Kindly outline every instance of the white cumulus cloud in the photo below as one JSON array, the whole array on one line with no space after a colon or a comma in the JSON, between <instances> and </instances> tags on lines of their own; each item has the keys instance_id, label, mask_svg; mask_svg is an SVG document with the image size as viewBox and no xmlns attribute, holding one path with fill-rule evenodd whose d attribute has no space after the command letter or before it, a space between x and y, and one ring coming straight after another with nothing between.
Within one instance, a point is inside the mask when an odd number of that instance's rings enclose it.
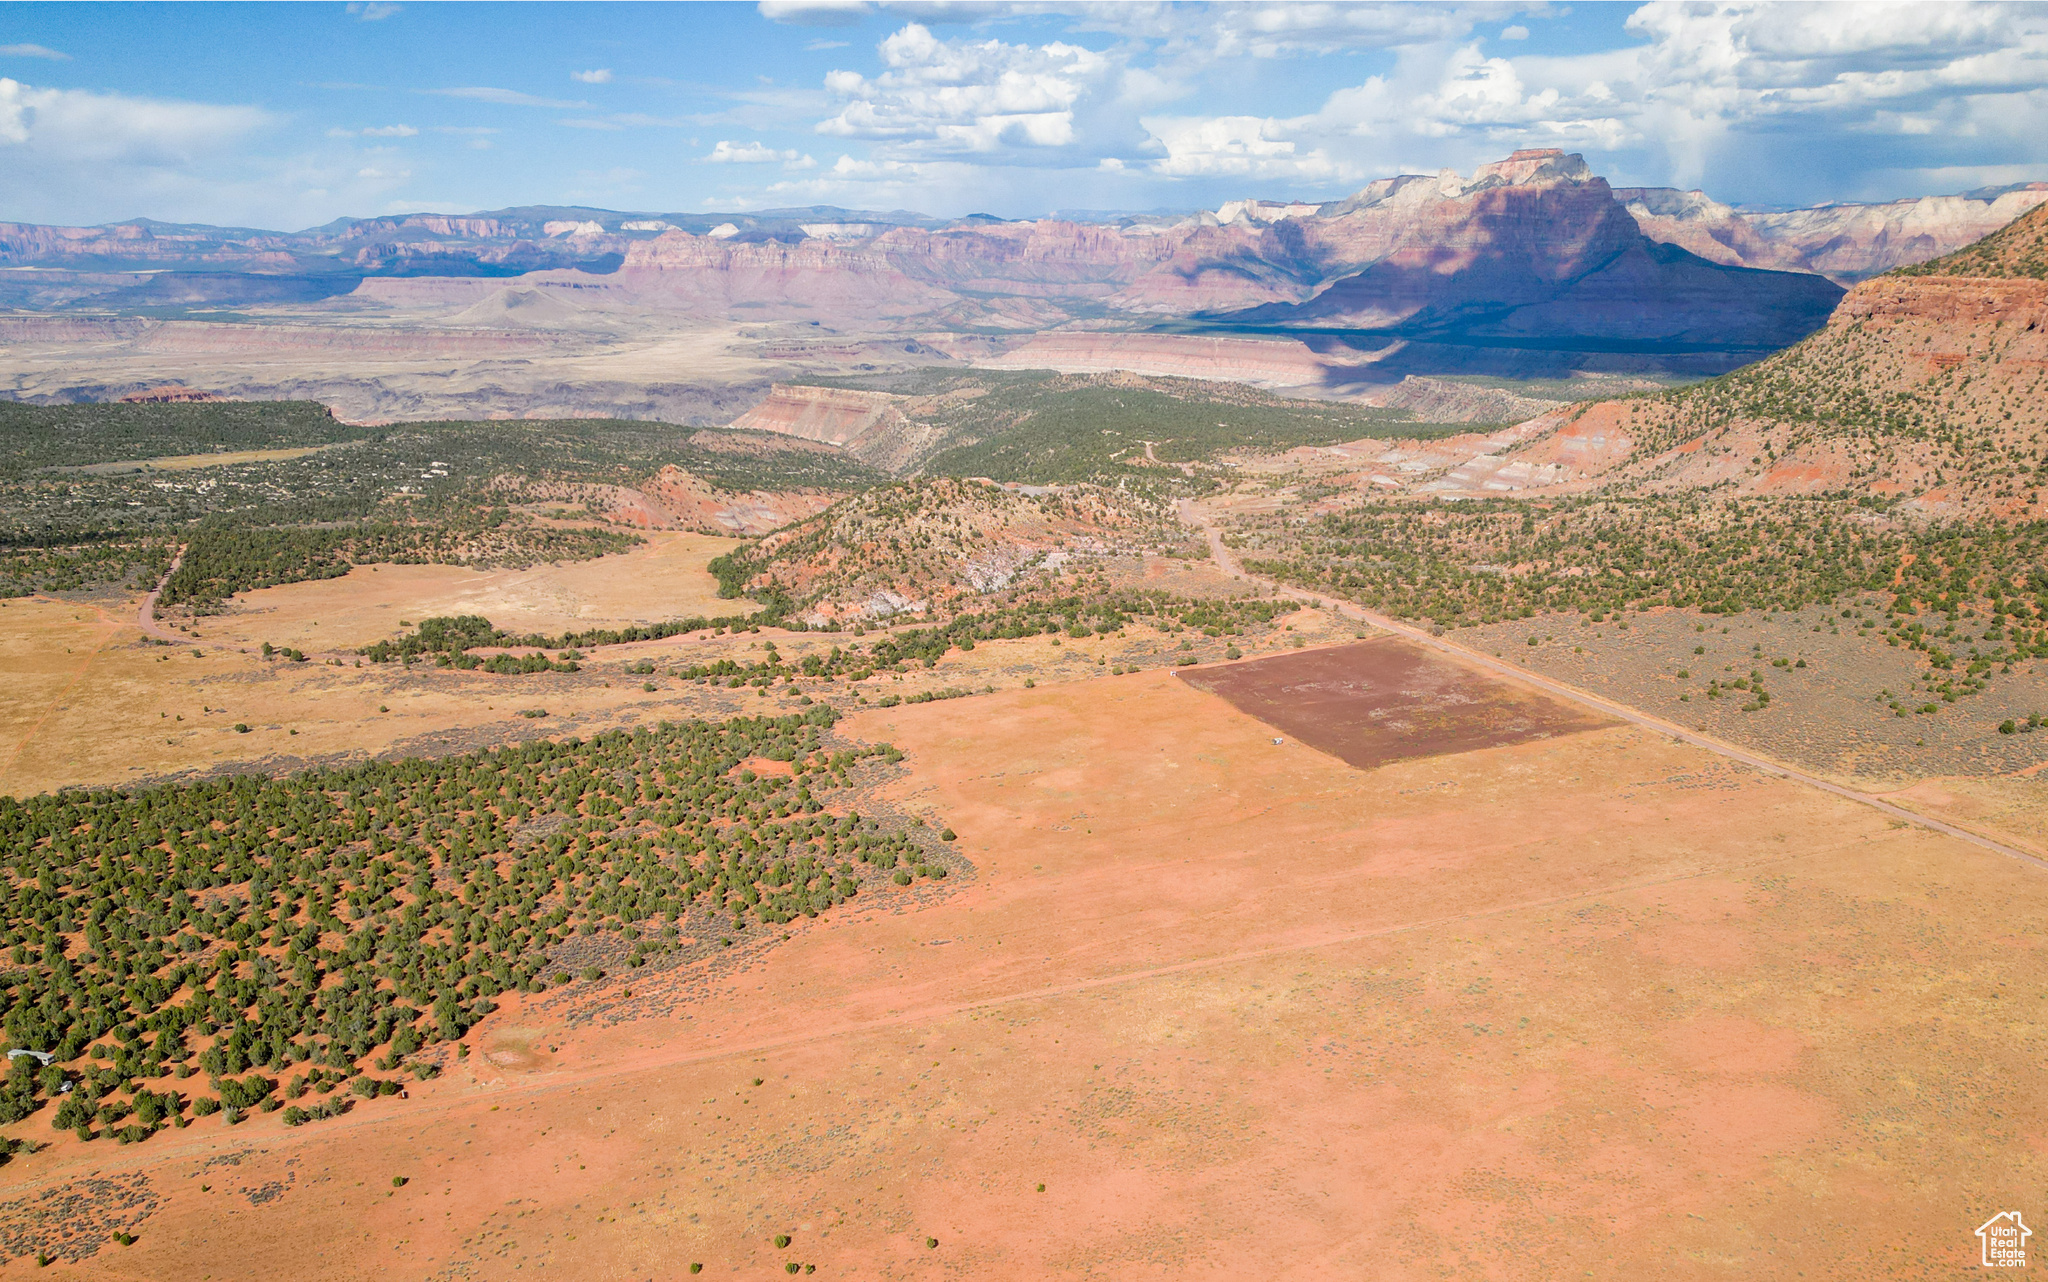
<instances>
[{"instance_id":1,"label":"white cumulus cloud","mask_svg":"<svg viewBox=\"0 0 2048 1282\"><path fill-rule=\"evenodd\" d=\"M747 164L789 163L798 161L799 153L792 149L780 150L772 149L756 141L737 144L721 139L703 159L712 163Z\"/></svg>"},{"instance_id":2,"label":"white cumulus cloud","mask_svg":"<svg viewBox=\"0 0 2048 1282\"><path fill-rule=\"evenodd\" d=\"M826 89L846 102L838 112L815 127L827 136L887 142L908 154L993 153L1006 148L1059 148L1076 142L1076 112L1082 98L1103 83L1114 68L1110 58L1081 46L1059 42L1036 46L987 41L942 40L915 22L884 39L879 51L886 70L873 77L839 69L827 74Z\"/></svg>"},{"instance_id":3,"label":"white cumulus cloud","mask_svg":"<svg viewBox=\"0 0 2048 1282\"><path fill-rule=\"evenodd\" d=\"M270 115L258 108L130 97L79 90L39 89L8 78L0 78L0 147L13 148L12 160L22 164L112 163L172 167L185 164L204 153L218 150L271 123Z\"/></svg>"},{"instance_id":4,"label":"white cumulus cloud","mask_svg":"<svg viewBox=\"0 0 2048 1282\"><path fill-rule=\"evenodd\" d=\"M585 84L606 84L611 82L613 78L613 72L608 68L572 71L571 78Z\"/></svg>"},{"instance_id":5,"label":"white cumulus cloud","mask_svg":"<svg viewBox=\"0 0 2048 1282\"><path fill-rule=\"evenodd\" d=\"M760 0L758 11L764 18L777 23L804 26L840 26L858 24L871 10L871 6L861 0Z\"/></svg>"},{"instance_id":6,"label":"white cumulus cloud","mask_svg":"<svg viewBox=\"0 0 2048 1282\"><path fill-rule=\"evenodd\" d=\"M1151 165L1155 173L1178 178L1228 176L1268 179L1295 179L1320 182L1355 176L1320 149L1301 151L1293 140L1279 136L1285 129L1279 122L1248 116L1202 118L1157 118L1145 122L1166 148L1167 155Z\"/></svg>"},{"instance_id":7,"label":"white cumulus cloud","mask_svg":"<svg viewBox=\"0 0 2048 1282\"><path fill-rule=\"evenodd\" d=\"M1307 184L1472 166L1528 145L1578 149L1619 182L1705 186L1739 199L1814 200L1954 189L1959 155L1975 155L1983 183L1995 182L2029 156L2041 178L2048 169L2048 7L2011 5L1652 3L1630 14L1622 47L1565 54L1489 54L1476 36L1396 46L1391 67L1330 93L1318 109L1296 118L1146 114L1144 122L1166 154L1150 167L1159 176L1188 179L1221 174Z\"/></svg>"}]
</instances>

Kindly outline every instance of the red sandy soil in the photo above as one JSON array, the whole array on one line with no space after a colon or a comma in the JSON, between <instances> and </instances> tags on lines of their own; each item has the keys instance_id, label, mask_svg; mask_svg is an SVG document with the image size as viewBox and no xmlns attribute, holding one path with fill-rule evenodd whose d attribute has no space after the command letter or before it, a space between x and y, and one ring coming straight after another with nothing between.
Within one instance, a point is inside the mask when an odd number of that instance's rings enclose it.
<instances>
[{"instance_id":1,"label":"red sandy soil","mask_svg":"<svg viewBox=\"0 0 2048 1282\"><path fill-rule=\"evenodd\" d=\"M840 729L908 753L896 804L950 823L974 866L917 909L857 904L704 981L694 1001L634 1011L619 980L501 1012L471 1035L476 1052L438 1082L293 1131L262 1115L228 1133L216 1117L128 1149L66 1138L0 1172L0 1204L86 1176L145 1172L162 1203L129 1247L108 1244L82 1266L9 1262L0 1277L613 1279L783 1276L784 1263L815 1264L818 1278L1642 1278L1935 1276L1975 1265L1974 1225L2038 1192L2048 1171L2040 963L2048 885L2035 870L1628 727L1355 770L1157 672L858 714ZM578 1001L635 1017L575 1023Z\"/></svg>"}]
</instances>

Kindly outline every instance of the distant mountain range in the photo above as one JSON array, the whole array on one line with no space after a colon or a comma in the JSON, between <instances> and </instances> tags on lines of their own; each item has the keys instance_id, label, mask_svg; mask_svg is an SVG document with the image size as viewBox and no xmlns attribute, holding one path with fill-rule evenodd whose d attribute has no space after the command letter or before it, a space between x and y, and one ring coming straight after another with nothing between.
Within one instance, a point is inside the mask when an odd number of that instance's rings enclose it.
<instances>
[{"instance_id":1,"label":"distant mountain range","mask_svg":"<svg viewBox=\"0 0 2048 1282\"><path fill-rule=\"evenodd\" d=\"M1243 249L1265 269L1312 280L1361 262L1374 230L1389 229L1388 213L1436 200L1475 196L1491 188L1562 180L1617 202L1652 241L1679 246L1715 264L1819 274L1846 285L1894 267L1928 259L1971 243L2048 199L2048 182L1873 204L1838 203L1798 210L1760 211L1725 205L1700 192L1663 188L1610 188L1589 173L1580 157L1534 150L1479 170L1468 182L1451 173L1384 179L1345 199L1322 203L1243 200L1198 213L1087 213L1013 222L982 214L947 220L905 210L881 212L818 206L735 213L626 212L577 206L527 206L461 215L430 213L340 219L299 233L134 219L90 228L0 222L0 267L69 270L81 278L0 285L0 302L32 307L94 301L98 306L174 302L217 291L230 303L266 295L279 301L333 296L365 278L398 276L508 277L551 268L606 273L617 270L633 247L675 232L738 244L823 242L846 246L869 244L903 228L934 232L989 231L1014 241L1017 228L1085 226L1141 239L1208 240L1212 269L1229 270L1230 248ZM270 284L155 284L117 278L136 273L261 276ZM1317 242L1327 252L1299 262L1256 243L1277 231L1278 239ZM1409 236L1403 248L1412 254L1429 248Z\"/></svg>"},{"instance_id":2,"label":"distant mountain range","mask_svg":"<svg viewBox=\"0 0 2048 1282\"><path fill-rule=\"evenodd\" d=\"M696 404L741 376L728 358L678 366L658 348L666 336L723 327L752 387L794 368L871 370L940 362L1011 363L1052 342L1064 362L1091 369L1140 336L1148 359L1195 375L1221 351L1248 368L1277 362L1268 383L1300 381L1381 404L1375 388L1421 373L1553 377L1590 369L1630 375L1721 373L1795 343L1824 324L1847 284L1956 250L2048 200L2048 183L1882 204L1757 212L1670 189L1613 189L1576 154L1526 150L1473 172L1387 178L1331 203L1236 201L1196 214L1106 214L1018 221L812 207L729 214L635 213L559 206L343 220L296 234L136 221L84 229L0 223L0 352L11 342L25 364L0 363L14 396L67 399L147 379L202 383L245 394L328 394L334 378L374 382L374 396L343 395L365 417L423 396L452 412L525 413L528 382L544 382L551 406L639 414L676 413L643 396L638 373L601 395L561 373L572 353L638 351ZM330 352L329 382L305 383L306 357L280 367L260 353ZM437 372L448 359L464 362L479 389L463 393ZM30 361L24 343L50 349Z\"/></svg>"}]
</instances>

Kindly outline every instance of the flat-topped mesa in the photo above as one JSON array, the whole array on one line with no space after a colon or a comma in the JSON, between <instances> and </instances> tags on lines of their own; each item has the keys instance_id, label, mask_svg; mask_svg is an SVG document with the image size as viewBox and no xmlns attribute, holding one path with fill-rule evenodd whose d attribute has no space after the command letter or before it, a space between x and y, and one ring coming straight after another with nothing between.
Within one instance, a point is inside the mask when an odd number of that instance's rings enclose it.
<instances>
[{"instance_id":1,"label":"flat-topped mesa","mask_svg":"<svg viewBox=\"0 0 2048 1282\"><path fill-rule=\"evenodd\" d=\"M1480 166L1464 186L1467 192L1495 185L1525 185L1543 182L1596 182L1605 185L1605 180L1593 175L1582 155L1554 148L1519 149L1504 160Z\"/></svg>"}]
</instances>

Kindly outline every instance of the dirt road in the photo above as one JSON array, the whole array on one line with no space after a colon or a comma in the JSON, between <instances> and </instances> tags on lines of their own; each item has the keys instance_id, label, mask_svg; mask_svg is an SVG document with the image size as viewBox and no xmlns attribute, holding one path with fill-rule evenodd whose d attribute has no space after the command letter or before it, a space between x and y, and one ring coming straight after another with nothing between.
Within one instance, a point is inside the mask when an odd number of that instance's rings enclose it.
<instances>
[{"instance_id":1,"label":"dirt road","mask_svg":"<svg viewBox=\"0 0 2048 1282\"><path fill-rule=\"evenodd\" d=\"M156 622L155 611L158 601L170 578L179 569L185 549L180 548L162 577L143 599L138 610L136 625L145 635L156 639L189 645L190 639L175 634L162 627Z\"/></svg>"},{"instance_id":2,"label":"dirt road","mask_svg":"<svg viewBox=\"0 0 2048 1282\"><path fill-rule=\"evenodd\" d=\"M1210 517L1193 500L1181 499L1177 507L1182 520L1204 532L1213 560L1223 572L1240 579L1268 587L1294 599L1336 610L1341 615L1423 644L1473 665L1638 726L1696 746L1764 772L1789 779L1872 808L1894 818L1956 838L2043 869L2048 869L2047 859L1847 787L1733 745L1435 635L1431 630L1398 620L1330 596L1288 586L1245 570L1228 547Z\"/></svg>"}]
</instances>

